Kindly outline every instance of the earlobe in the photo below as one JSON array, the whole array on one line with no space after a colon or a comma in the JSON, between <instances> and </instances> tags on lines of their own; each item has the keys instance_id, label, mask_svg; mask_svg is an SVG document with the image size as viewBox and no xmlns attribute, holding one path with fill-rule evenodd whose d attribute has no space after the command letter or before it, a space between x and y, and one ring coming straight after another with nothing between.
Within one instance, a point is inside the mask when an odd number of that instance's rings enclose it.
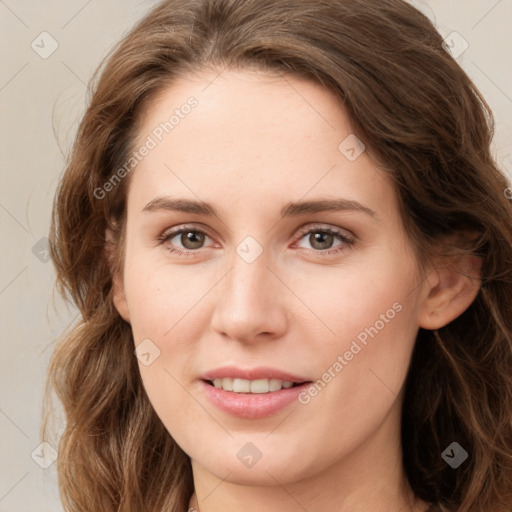
<instances>
[{"instance_id":1,"label":"earlobe","mask_svg":"<svg viewBox=\"0 0 512 512\"><path fill-rule=\"evenodd\" d=\"M130 323L130 318L123 280L122 271L115 263L115 258L114 254L115 250L115 244L112 232L107 227L105 234L105 249L110 266L112 277L112 298L114 306L120 315L126 322Z\"/></svg>"},{"instance_id":2,"label":"earlobe","mask_svg":"<svg viewBox=\"0 0 512 512\"><path fill-rule=\"evenodd\" d=\"M478 294L481 284L481 274L482 258L472 255L465 255L445 266L437 267L432 270L426 281L428 284L425 298L422 303L418 322L420 327L430 330L438 329L446 325L462 314L471 304Z\"/></svg>"},{"instance_id":3,"label":"earlobe","mask_svg":"<svg viewBox=\"0 0 512 512\"><path fill-rule=\"evenodd\" d=\"M126 322L130 323L130 318L129 311L124 288L124 285L122 281L122 277L118 272L113 278L113 291L112 296L114 305L116 309L120 315Z\"/></svg>"}]
</instances>

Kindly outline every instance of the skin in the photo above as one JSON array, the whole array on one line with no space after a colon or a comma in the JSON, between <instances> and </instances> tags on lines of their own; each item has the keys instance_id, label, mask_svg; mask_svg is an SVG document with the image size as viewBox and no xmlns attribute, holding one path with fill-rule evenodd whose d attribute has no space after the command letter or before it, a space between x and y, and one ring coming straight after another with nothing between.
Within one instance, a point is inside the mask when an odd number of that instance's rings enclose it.
<instances>
[{"instance_id":1,"label":"skin","mask_svg":"<svg viewBox=\"0 0 512 512\"><path fill-rule=\"evenodd\" d=\"M435 264L422 276L399 215L396 193L389 178L371 162L366 152L351 162L337 148L354 131L336 98L319 85L298 78L273 76L259 72L226 70L219 76L211 71L178 79L146 108L135 147L141 146L153 130L192 95L199 103L137 166L130 177L124 269L115 278L115 305L122 317L131 324L136 346L148 338L161 353L148 367L139 361L142 380L153 407L172 436L192 460L195 494L189 504L202 512L331 510L357 512L425 511L429 505L414 498L403 475L400 441L400 410L405 379L418 328L437 329L460 315L475 298L479 286L456 271L478 272L478 261L464 258L449 267ZM295 403L266 419L239 419L219 410L201 393L200 374L228 364L241 367L270 366L318 380L364 329L374 325L396 302L403 308L307 405ZM280 219L280 210L291 201L340 198L357 201L375 212L375 217L360 211L326 211ZM218 211L218 217L166 210L142 211L151 200L164 195L208 202ZM161 244L158 236L182 225L207 232L202 243L177 236ZM264 251L250 264L236 253L237 246L250 235ZM241 463L236 453L249 441L263 454L260 460L250 468ZM328 227L355 238L352 246L330 236L315 242L314 233ZM191 253L187 256L169 252L172 247ZM313 229L313 233L299 234L302 227Z\"/></svg>"}]
</instances>

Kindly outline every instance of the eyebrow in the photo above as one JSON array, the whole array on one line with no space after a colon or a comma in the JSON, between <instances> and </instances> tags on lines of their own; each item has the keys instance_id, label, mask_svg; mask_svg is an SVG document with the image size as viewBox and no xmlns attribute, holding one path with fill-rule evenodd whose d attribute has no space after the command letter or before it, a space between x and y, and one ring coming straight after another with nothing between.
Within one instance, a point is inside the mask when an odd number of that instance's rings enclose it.
<instances>
[{"instance_id":1,"label":"eyebrow","mask_svg":"<svg viewBox=\"0 0 512 512\"><path fill-rule=\"evenodd\" d=\"M280 214L281 218L332 211L352 211L364 213L377 219L378 215L371 209L354 200L342 199L331 199L327 200L320 200L296 202L291 202L285 205L281 210ZM210 204L200 201L162 196L152 200L144 207L142 211L152 212L164 210L171 211L177 211L196 214L206 216L215 216L220 218L215 208Z\"/></svg>"}]
</instances>

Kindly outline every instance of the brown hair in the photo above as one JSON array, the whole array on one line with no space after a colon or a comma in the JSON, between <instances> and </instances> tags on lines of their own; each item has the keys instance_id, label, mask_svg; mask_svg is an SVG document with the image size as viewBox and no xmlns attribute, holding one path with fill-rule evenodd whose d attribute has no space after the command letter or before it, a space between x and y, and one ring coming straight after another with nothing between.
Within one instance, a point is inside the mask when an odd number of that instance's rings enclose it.
<instances>
[{"instance_id":1,"label":"brown hair","mask_svg":"<svg viewBox=\"0 0 512 512\"><path fill-rule=\"evenodd\" d=\"M66 413L66 425L59 444L58 472L61 496L67 511L184 511L194 488L189 458L176 444L154 411L141 383L130 325L122 320L112 303L112 273L121 267L128 176L100 199L97 192L126 161L133 147L143 106L179 77L203 69L252 68L309 78L336 94L348 114L355 132L382 167L394 178L404 223L420 262L426 263L442 249L445 254L472 253L482 258L482 285L475 300L462 315L438 331L419 330L406 385L402 418L403 465L414 493L425 501L439 503L443 511L472 512L510 512L512 505L512 209L504 193L508 183L489 154L494 125L491 111L474 84L442 46L442 38L425 16L402 0L167 0L158 5L120 43L105 62L83 119L55 200L50 237L52 258L56 268L58 290L78 306L82 319L58 341L49 369L44 411L50 409L50 390L55 389ZM440 455L455 440L469 453L469 459L456 470L448 466ZM110 267L105 249L105 228L112 229L117 258ZM450 244L443 239L458 232L461 238ZM45 415L42 438L48 440L48 419Z\"/></svg>"}]
</instances>

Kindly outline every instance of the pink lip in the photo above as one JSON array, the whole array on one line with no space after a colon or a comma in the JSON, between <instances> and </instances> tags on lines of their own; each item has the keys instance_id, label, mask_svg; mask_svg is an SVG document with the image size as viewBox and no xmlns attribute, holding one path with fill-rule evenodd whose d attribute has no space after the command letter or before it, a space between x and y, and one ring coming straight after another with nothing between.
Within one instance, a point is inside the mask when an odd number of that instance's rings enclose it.
<instances>
[{"instance_id":1,"label":"pink lip","mask_svg":"<svg viewBox=\"0 0 512 512\"><path fill-rule=\"evenodd\" d=\"M209 400L222 411L231 415L241 418L249 419L264 418L276 413L292 403L298 401L298 395L311 384L309 382L287 389L284 388L279 391L258 394L246 393L238 393L222 390L205 381L201 381L201 385L203 390Z\"/></svg>"},{"instance_id":2,"label":"pink lip","mask_svg":"<svg viewBox=\"0 0 512 512\"><path fill-rule=\"evenodd\" d=\"M237 417L249 419L264 418L276 413L297 400L300 393L311 384L312 379L295 375L271 367L261 367L250 369L243 369L232 366L227 366L207 372L200 377L202 379L201 386L203 391L209 400L217 407L224 412ZM284 388L278 391L265 393L237 393L216 388L209 382L217 378L238 378L250 380L265 379L277 379L300 384L290 388Z\"/></svg>"},{"instance_id":3,"label":"pink lip","mask_svg":"<svg viewBox=\"0 0 512 512\"><path fill-rule=\"evenodd\" d=\"M277 379L285 381L290 381L296 383L301 383L311 381L311 378L294 375L271 367L259 367L251 369L243 369L232 366L226 366L207 372L199 377L204 380L212 381L216 378L238 378L250 380L265 379Z\"/></svg>"}]
</instances>

